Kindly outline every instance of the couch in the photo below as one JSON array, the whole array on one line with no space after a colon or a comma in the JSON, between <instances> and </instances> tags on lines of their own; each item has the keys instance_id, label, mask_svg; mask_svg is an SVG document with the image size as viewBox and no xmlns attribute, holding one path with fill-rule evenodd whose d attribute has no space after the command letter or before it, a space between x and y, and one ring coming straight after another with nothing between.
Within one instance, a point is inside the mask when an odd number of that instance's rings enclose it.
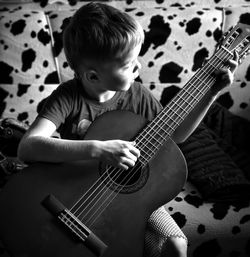
<instances>
[{"instance_id":1,"label":"couch","mask_svg":"<svg viewBox=\"0 0 250 257\"><path fill-rule=\"evenodd\" d=\"M249 148L250 138L247 132L250 127L250 61L249 56L237 70L233 86L223 90L202 123L188 140L180 146L186 158L189 170L189 176L181 192L171 201L160 208L162 212L169 212L187 236L189 241L188 256L193 257L250 257L250 226L249 183L250 171L249 158L250 152ZM145 32L145 40L139 57L143 67L139 79L156 97L164 105L182 88L185 83L214 52L222 35L233 25L239 22L250 24L250 5L248 0L195 1L167 1L162 0L148 1L125 0L123 1L103 1L109 4L126 11L141 23ZM11 117L29 126L35 118L44 100L61 82L71 78L73 74L66 61L62 48L62 32L71 14L86 1L23 0L17 1L7 1L1 0L0 5L0 118ZM162 238L159 230L159 235L155 240L155 245L159 246ZM156 246L152 251L152 256L162 249ZM7 252L1 247L0 255L7 256Z\"/></svg>"}]
</instances>

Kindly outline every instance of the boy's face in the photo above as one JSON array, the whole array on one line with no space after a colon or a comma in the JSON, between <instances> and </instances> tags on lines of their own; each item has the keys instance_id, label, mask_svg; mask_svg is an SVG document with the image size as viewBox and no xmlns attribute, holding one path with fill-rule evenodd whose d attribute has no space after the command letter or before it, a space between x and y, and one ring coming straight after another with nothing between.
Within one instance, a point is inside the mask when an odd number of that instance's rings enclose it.
<instances>
[{"instance_id":1,"label":"boy's face","mask_svg":"<svg viewBox=\"0 0 250 257\"><path fill-rule=\"evenodd\" d=\"M124 91L128 90L134 81L137 76L138 78L140 67L141 69L141 64L139 63L137 58L138 58L140 50L141 50L141 44L130 50L132 51L130 51L122 60L118 61L114 61L107 63L106 62L98 72L99 76L99 83L98 83L101 88L99 88L100 90L115 91Z\"/></svg>"}]
</instances>

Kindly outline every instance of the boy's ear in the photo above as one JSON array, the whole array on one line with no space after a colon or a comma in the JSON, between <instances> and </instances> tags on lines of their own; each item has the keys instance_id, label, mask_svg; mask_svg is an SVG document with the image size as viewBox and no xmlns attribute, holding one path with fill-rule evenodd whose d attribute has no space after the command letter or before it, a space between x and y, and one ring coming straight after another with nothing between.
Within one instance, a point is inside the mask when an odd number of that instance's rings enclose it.
<instances>
[{"instance_id":1,"label":"boy's ear","mask_svg":"<svg viewBox=\"0 0 250 257\"><path fill-rule=\"evenodd\" d=\"M94 83L98 81L99 80L97 72L94 70L88 70L85 74L86 80L91 83Z\"/></svg>"}]
</instances>

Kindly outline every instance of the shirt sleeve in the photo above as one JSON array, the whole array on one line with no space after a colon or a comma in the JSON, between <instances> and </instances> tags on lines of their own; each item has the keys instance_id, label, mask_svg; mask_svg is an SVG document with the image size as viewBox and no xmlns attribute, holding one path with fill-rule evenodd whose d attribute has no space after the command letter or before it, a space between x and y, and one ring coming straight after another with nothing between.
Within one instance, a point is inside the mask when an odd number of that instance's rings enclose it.
<instances>
[{"instance_id":1,"label":"shirt sleeve","mask_svg":"<svg viewBox=\"0 0 250 257\"><path fill-rule=\"evenodd\" d=\"M65 121L71 111L72 107L72 104L74 100L73 91L68 84L65 83L58 86L46 100L43 107L39 113L38 117L42 117L47 119L53 122L56 126L57 129L61 124L65 123Z\"/></svg>"}]
</instances>

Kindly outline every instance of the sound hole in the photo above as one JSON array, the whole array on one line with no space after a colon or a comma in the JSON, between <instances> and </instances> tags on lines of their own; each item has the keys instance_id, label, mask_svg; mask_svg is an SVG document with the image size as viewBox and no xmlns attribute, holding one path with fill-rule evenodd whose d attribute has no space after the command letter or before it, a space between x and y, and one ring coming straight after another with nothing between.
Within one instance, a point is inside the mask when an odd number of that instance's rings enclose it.
<instances>
[{"instance_id":1,"label":"sound hole","mask_svg":"<svg viewBox=\"0 0 250 257\"><path fill-rule=\"evenodd\" d=\"M144 186L147 180L148 176L148 168L144 166L139 162L134 166L134 167L127 170L124 170L107 165L103 163L100 164L100 173L101 177L108 187L112 190L121 193L130 193L134 192L138 190Z\"/></svg>"}]
</instances>

